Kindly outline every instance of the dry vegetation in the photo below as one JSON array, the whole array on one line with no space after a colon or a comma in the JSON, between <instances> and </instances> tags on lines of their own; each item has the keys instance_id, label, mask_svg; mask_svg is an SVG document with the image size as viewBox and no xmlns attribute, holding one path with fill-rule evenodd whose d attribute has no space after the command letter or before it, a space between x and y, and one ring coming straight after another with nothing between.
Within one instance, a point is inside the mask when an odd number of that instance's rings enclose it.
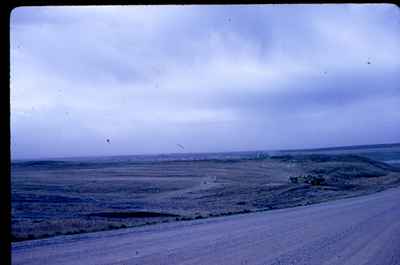
<instances>
[{"instance_id":1,"label":"dry vegetation","mask_svg":"<svg viewBox=\"0 0 400 265\"><path fill-rule=\"evenodd\" d=\"M65 234L69 234L145 225L161 222L180 221L302 205L379 191L400 184L400 174L398 168L384 163L353 155L283 155L285 156L260 157L251 159L145 162L114 164L72 164L48 161L14 165L12 169L12 233L15 241Z\"/></svg>"}]
</instances>

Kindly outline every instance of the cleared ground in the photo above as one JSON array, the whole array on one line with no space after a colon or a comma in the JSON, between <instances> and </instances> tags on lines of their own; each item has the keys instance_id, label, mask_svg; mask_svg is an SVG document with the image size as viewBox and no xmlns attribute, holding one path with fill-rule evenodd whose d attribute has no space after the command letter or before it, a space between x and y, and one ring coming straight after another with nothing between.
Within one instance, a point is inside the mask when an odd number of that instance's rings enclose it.
<instances>
[{"instance_id":1,"label":"cleared ground","mask_svg":"<svg viewBox=\"0 0 400 265\"><path fill-rule=\"evenodd\" d=\"M136 161L108 162L100 159L89 162L83 160L73 161L31 161L12 164L12 231L14 241L70 234L146 225L164 222L175 222L267 210L310 204L336 199L374 193L400 184L400 173L398 167L359 156L352 154L301 154L273 156L262 156L256 155L249 158L192 160L184 161ZM362 150L368 155L398 159L400 147L382 149Z\"/></svg>"},{"instance_id":2,"label":"cleared ground","mask_svg":"<svg viewBox=\"0 0 400 265\"><path fill-rule=\"evenodd\" d=\"M365 196L306 206L239 215L173 223L158 224L151 226L93 233L83 235L63 236L47 239L13 243L12 248L12 264L137 264L200 264L279 264L283 265L290 264L329 264L360 265L367 264L394 265L400 263L400 189L396 188Z\"/></svg>"}]
</instances>

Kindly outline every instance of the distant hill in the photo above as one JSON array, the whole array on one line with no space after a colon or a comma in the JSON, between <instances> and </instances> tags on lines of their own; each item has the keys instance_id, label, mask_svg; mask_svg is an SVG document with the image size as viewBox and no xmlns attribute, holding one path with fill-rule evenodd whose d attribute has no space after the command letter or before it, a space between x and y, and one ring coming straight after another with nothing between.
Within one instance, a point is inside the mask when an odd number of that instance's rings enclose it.
<instances>
[{"instance_id":1,"label":"distant hill","mask_svg":"<svg viewBox=\"0 0 400 265\"><path fill-rule=\"evenodd\" d=\"M288 152L301 152L320 151L326 151L345 150L351 150L368 149L387 148L397 147L400 148L400 143L392 143L388 144L381 144L367 145L363 145L343 146L327 147L321 148L301 149L283 149L279 151Z\"/></svg>"}]
</instances>

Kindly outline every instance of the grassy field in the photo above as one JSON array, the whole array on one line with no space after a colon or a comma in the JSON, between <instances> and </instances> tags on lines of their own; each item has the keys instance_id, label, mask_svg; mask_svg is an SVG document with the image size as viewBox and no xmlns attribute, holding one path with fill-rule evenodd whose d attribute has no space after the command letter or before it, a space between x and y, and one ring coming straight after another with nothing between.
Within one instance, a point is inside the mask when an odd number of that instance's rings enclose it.
<instances>
[{"instance_id":1,"label":"grassy field","mask_svg":"<svg viewBox=\"0 0 400 265\"><path fill-rule=\"evenodd\" d=\"M369 147L354 149L275 152L271 155L256 156L243 158L164 161L143 161L115 163L107 163L100 161L95 163L58 161L20 161L12 164L12 232L14 241L62 235L145 225L161 222L181 221L202 218L303 205L375 192L400 184L400 173L398 161L400 161L400 145L379 147Z\"/></svg>"}]
</instances>

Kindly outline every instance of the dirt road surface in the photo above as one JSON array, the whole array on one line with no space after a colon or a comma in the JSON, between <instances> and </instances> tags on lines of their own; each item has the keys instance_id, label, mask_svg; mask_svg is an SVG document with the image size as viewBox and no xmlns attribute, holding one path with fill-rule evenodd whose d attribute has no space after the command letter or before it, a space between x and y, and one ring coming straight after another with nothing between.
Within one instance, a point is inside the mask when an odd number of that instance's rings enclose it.
<instances>
[{"instance_id":1,"label":"dirt road surface","mask_svg":"<svg viewBox=\"0 0 400 265\"><path fill-rule=\"evenodd\" d=\"M173 223L166 223L144 227L69 236L62 236L46 239L14 243L12 247L12 264L122 264L154 265L159 264L219 264L299 264L326 264L333 265L337 264L352 265L372 264L389 265L400 264L400 189L392 189L386 191L366 196L300 207L232 216Z\"/></svg>"}]
</instances>

